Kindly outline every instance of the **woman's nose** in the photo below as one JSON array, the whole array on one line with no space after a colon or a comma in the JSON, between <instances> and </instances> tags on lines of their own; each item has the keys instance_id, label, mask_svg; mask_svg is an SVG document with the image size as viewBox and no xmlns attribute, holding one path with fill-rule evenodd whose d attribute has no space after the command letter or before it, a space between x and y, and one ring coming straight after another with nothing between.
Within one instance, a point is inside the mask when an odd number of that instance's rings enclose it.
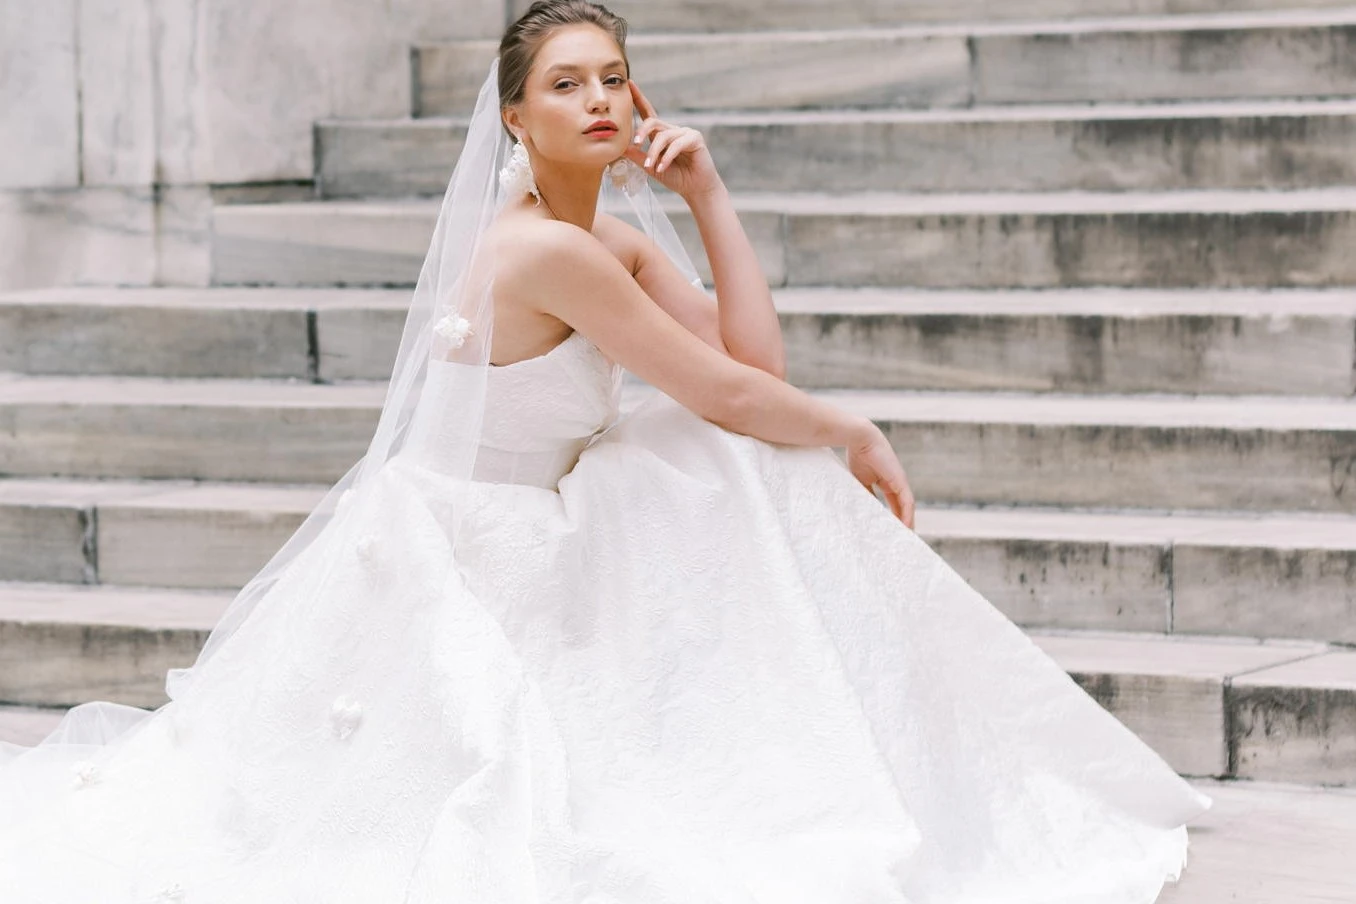
<instances>
[{"instance_id":1,"label":"woman's nose","mask_svg":"<svg viewBox=\"0 0 1356 904\"><path fill-rule=\"evenodd\" d=\"M606 110L608 100L606 89L600 82L591 84L588 100L590 111Z\"/></svg>"}]
</instances>

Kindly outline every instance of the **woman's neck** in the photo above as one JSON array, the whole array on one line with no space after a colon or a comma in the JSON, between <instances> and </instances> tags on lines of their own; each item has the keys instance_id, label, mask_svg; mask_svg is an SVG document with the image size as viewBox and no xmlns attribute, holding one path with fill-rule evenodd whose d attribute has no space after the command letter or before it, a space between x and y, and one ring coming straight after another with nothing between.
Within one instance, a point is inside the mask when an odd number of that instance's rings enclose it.
<instances>
[{"instance_id":1,"label":"woman's neck","mask_svg":"<svg viewBox=\"0 0 1356 904\"><path fill-rule=\"evenodd\" d=\"M541 167L541 172L534 173L534 180L543 200L543 204L556 219L572 223L588 232L592 232L603 171L588 167Z\"/></svg>"}]
</instances>

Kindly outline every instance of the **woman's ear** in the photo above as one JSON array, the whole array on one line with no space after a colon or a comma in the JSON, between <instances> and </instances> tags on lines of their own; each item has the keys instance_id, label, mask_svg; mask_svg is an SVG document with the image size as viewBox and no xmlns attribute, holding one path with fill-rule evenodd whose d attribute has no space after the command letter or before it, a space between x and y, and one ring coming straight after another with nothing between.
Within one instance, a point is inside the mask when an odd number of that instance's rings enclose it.
<instances>
[{"instance_id":1,"label":"woman's ear","mask_svg":"<svg viewBox=\"0 0 1356 904\"><path fill-rule=\"evenodd\" d=\"M521 140L523 129L517 110L512 107L506 107L502 112L502 119L505 124L517 139Z\"/></svg>"}]
</instances>

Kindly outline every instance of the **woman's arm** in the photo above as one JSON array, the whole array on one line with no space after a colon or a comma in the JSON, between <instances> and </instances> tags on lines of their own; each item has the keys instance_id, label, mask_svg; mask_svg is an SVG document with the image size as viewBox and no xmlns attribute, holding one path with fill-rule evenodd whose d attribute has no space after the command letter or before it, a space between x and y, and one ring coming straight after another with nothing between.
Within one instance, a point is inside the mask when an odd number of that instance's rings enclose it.
<instances>
[{"instance_id":1,"label":"woman's arm","mask_svg":"<svg viewBox=\"0 0 1356 904\"><path fill-rule=\"evenodd\" d=\"M852 446L875 428L868 419L843 411L759 369L737 362L692 333L651 300L622 263L591 234L570 224L550 219L523 225L514 242L512 260L502 257L495 276L496 292L531 300L534 307L585 334L610 359L698 414L726 428L770 441L798 445Z\"/></svg>"},{"instance_id":2,"label":"woman's arm","mask_svg":"<svg viewBox=\"0 0 1356 904\"><path fill-rule=\"evenodd\" d=\"M693 128L672 125L660 120L636 82L629 82L636 110L643 118L626 156L684 199L692 213L709 260L717 298L717 316L721 341L733 358L780 378L785 378L785 353L777 314L766 279L751 244L737 216L729 192L718 174L702 134ZM650 147L643 152L637 145L650 138ZM651 269L663 271L663 263L651 261ZM687 285L683 291L701 291ZM667 285L660 285L659 291L668 291Z\"/></svg>"},{"instance_id":3,"label":"woman's arm","mask_svg":"<svg viewBox=\"0 0 1356 904\"><path fill-rule=\"evenodd\" d=\"M606 356L698 415L731 431L773 442L804 446L846 447L851 472L865 487L881 486L895 514L912 527L912 498L903 469L883 433L871 420L842 410L762 370L734 360L694 334L652 301L626 268L595 236L567 222L543 220L523 225L513 244L512 259L502 258L495 277L496 291L533 301L535 308L564 322L588 337Z\"/></svg>"},{"instance_id":4,"label":"woman's arm","mask_svg":"<svg viewBox=\"0 0 1356 904\"><path fill-rule=\"evenodd\" d=\"M895 516L913 528L914 502L904 470L885 436L872 420L835 407L762 370L739 362L704 341L653 302L625 266L592 234L560 220L543 220L523 225L514 239L514 259L501 261L495 275L495 288L519 298L532 298L537 309L576 328L612 360L699 415L730 431L792 446L843 446L848 450L848 467L864 488L881 487Z\"/></svg>"},{"instance_id":5,"label":"woman's arm","mask_svg":"<svg viewBox=\"0 0 1356 904\"><path fill-rule=\"evenodd\" d=\"M693 215L709 260L718 301L720 333L733 358L785 379L785 354L780 325L767 280L735 211L729 193L722 180L715 188L685 198Z\"/></svg>"}]
</instances>

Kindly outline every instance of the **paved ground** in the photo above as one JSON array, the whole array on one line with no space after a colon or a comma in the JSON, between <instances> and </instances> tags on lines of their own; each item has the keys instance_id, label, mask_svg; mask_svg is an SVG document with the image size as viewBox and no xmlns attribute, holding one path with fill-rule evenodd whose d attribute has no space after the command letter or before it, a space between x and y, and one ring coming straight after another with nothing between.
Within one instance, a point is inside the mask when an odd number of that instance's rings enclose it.
<instances>
[{"instance_id":1,"label":"paved ground","mask_svg":"<svg viewBox=\"0 0 1356 904\"><path fill-rule=\"evenodd\" d=\"M1187 863L1179 883L1166 886L1157 904L1351 904L1356 901L1356 788L1319 788L1263 782L1192 780L1192 784L1213 797L1216 805L1189 826L1191 840Z\"/></svg>"}]
</instances>

